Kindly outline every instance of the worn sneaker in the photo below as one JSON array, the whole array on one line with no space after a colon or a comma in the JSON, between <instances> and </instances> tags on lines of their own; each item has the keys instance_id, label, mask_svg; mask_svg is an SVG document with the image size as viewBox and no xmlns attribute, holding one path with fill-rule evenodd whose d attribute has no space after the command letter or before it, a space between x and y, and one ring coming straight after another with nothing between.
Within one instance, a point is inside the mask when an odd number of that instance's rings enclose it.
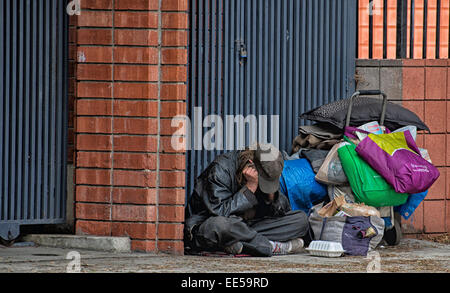
<instances>
[{"instance_id":1,"label":"worn sneaker","mask_svg":"<svg viewBox=\"0 0 450 293\"><path fill-rule=\"evenodd\" d=\"M302 251L303 247L304 247L304 243L303 239L299 238L284 242L271 241L272 246L273 250L272 251L273 255L279 255L294 254L299 252Z\"/></svg>"},{"instance_id":2,"label":"worn sneaker","mask_svg":"<svg viewBox=\"0 0 450 293\"><path fill-rule=\"evenodd\" d=\"M243 244L241 242L237 242L229 246L224 248L224 251L228 254L237 255L242 253L243 248Z\"/></svg>"}]
</instances>

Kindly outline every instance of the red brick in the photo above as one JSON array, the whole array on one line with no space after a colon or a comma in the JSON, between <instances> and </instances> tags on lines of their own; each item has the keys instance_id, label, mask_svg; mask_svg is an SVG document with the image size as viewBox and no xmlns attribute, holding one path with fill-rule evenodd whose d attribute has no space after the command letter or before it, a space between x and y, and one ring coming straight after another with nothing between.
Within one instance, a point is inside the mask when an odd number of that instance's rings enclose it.
<instances>
[{"instance_id":1,"label":"red brick","mask_svg":"<svg viewBox=\"0 0 450 293\"><path fill-rule=\"evenodd\" d=\"M111 118L97 117L77 117L76 121L77 123L77 132L80 133L111 133Z\"/></svg>"},{"instance_id":2,"label":"red brick","mask_svg":"<svg viewBox=\"0 0 450 293\"><path fill-rule=\"evenodd\" d=\"M112 163L111 160L111 154L109 153L93 152L78 152L77 155L77 168L84 167L108 168L111 168Z\"/></svg>"},{"instance_id":3,"label":"red brick","mask_svg":"<svg viewBox=\"0 0 450 293\"><path fill-rule=\"evenodd\" d=\"M138 151L145 152L157 152L157 137L141 136L114 136L114 147L115 151L133 151L140 152Z\"/></svg>"},{"instance_id":4,"label":"red brick","mask_svg":"<svg viewBox=\"0 0 450 293\"><path fill-rule=\"evenodd\" d=\"M68 73L70 77L74 77L75 79L76 71L76 62L74 61L69 61L68 64Z\"/></svg>"},{"instance_id":5,"label":"red brick","mask_svg":"<svg viewBox=\"0 0 450 293\"><path fill-rule=\"evenodd\" d=\"M156 206L138 205L124 205L113 205L112 212L112 220L114 221L147 222L152 222L156 220Z\"/></svg>"},{"instance_id":6,"label":"red brick","mask_svg":"<svg viewBox=\"0 0 450 293\"><path fill-rule=\"evenodd\" d=\"M158 10L158 6L159 6L158 0L116 0L115 3L115 9L120 10ZM167 1L165 0L162 2Z\"/></svg>"},{"instance_id":7,"label":"red brick","mask_svg":"<svg viewBox=\"0 0 450 293\"><path fill-rule=\"evenodd\" d=\"M187 49L167 48L163 48L161 51L161 57L162 55L161 63L164 64L187 64Z\"/></svg>"},{"instance_id":8,"label":"red brick","mask_svg":"<svg viewBox=\"0 0 450 293\"><path fill-rule=\"evenodd\" d=\"M104 29L96 29L80 28L76 30L77 34L77 44L80 45L108 45L112 44L112 30Z\"/></svg>"},{"instance_id":9,"label":"red brick","mask_svg":"<svg viewBox=\"0 0 450 293\"><path fill-rule=\"evenodd\" d=\"M417 99L422 100L425 98L425 68L405 67L403 70L403 78L402 82L403 88L403 100Z\"/></svg>"},{"instance_id":10,"label":"red brick","mask_svg":"<svg viewBox=\"0 0 450 293\"><path fill-rule=\"evenodd\" d=\"M114 94L116 98L144 99L156 99L158 96L158 88L157 84L139 83L125 83L116 82L114 85Z\"/></svg>"},{"instance_id":11,"label":"red brick","mask_svg":"<svg viewBox=\"0 0 450 293\"><path fill-rule=\"evenodd\" d=\"M110 236L111 234L111 222L89 221L82 220L78 220L77 219L75 228L77 236L78 235L85 235L106 236Z\"/></svg>"},{"instance_id":12,"label":"red brick","mask_svg":"<svg viewBox=\"0 0 450 293\"><path fill-rule=\"evenodd\" d=\"M158 119L151 119L129 118L114 118L114 134L139 134L156 135L158 131Z\"/></svg>"},{"instance_id":13,"label":"red brick","mask_svg":"<svg viewBox=\"0 0 450 293\"><path fill-rule=\"evenodd\" d=\"M77 115L89 115L96 116L107 115L111 115L112 111L111 112L112 108L111 101L105 100L94 100L80 99L78 100L77 101Z\"/></svg>"},{"instance_id":14,"label":"red brick","mask_svg":"<svg viewBox=\"0 0 450 293\"><path fill-rule=\"evenodd\" d=\"M158 14L155 12L115 12L115 27L139 28L158 28Z\"/></svg>"},{"instance_id":15,"label":"red brick","mask_svg":"<svg viewBox=\"0 0 450 293\"><path fill-rule=\"evenodd\" d=\"M162 84L161 87L161 99L166 100L186 100L187 94L187 88L185 84Z\"/></svg>"},{"instance_id":16,"label":"red brick","mask_svg":"<svg viewBox=\"0 0 450 293\"><path fill-rule=\"evenodd\" d=\"M105 135L98 135L82 134L78 134L77 137L77 145L76 143L77 150L91 150L106 151L111 150L111 145L112 147L111 140L111 136Z\"/></svg>"},{"instance_id":17,"label":"red brick","mask_svg":"<svg viewBox=\"0 0 450 293\"><path fill-rule=\"evenodd\" d=\"M71 15L73 16L69 16L69 26L77 26L78 22L78 16L76 15Z\"/></svg>"},{"instance_id":18,"label":"red brick","mask_svg":"<svg viewBox=\"0 0 450 293\"><path fill-rule=\"evenodd\" d=\"M161 102L161 108L160 117L167 118L176 117L174 116L181 115L185 115L186 113L186 103L182 102Z\"/></svg>"},{"instance_id":19,"label":"red brick","mask_svg":"<svg viewBox=\"0 0 450 293\"><path fill-rule=\"evenodd\" d=\"M162 222L184 222L184 206L177 206L161 205L158 207L159 211L159 221Z\"/></svg>"},{"instance_id":20,"label":"red brick","mask_svg":"<svg viewBox=\"0 0 450 293\"><path fill-rule=\"evenodd\" d=\"M158 241L158 251L166 252L175 255L184 255L184 245L183 241Z\"/></svg>"},{"instance_id":21,"label":"red brick","mask_svg":"<svg viewBox=\"0 0 450 293\"><path fill-rule=\"evenodd\" d=\"M156 250L156 243L155 241L143 240L131 240L131 248L133 251L146 252L155 252Z\"/></svg>"},{"instance_id":22,"label":"red brick","mask_svg":"<svg viewBox=\"0 0 450 293\"><path fill-rule=\"evenodd\" d=\"M185 185L185 172L179 171L160 171L160 187L184 187Z\"/></svg>"},{"instance_id":23,"label":"red brick","mask_svg":"<svg viewBox=\"0 0 450 293\"><path fill-rule=\"evenodd\" d=\"M426 67L426 99L445 99L447 96L447 69L442 67Z\"/></svg>"},{"instance_id":24,"label":"red brick","mask_svg":"<svg viewBox=\"0 0 450 293\"><path fill-rule=\"evenodd\" d=\"M119 29L114 30L115 39L115 44L118 45L153 46L158 46L158 32L155 30L137 30Z\"/></svg>"},{"instance_id":25,"label":"red brick","mask_svg":"<svg viewBox=\"0 0 450 293\"><path fill-rule=\"evenodd\" d=\"M160 134L163 135L172 135L176 134L178 135L182 134L185 135L186 131L185 127L188 127L187 124L186 120L172 119L161 119L160 122Z\"/></svg>"},{"instance_id":26,"label":"red brick","mask_svg":"<svg viewBox=\"0 0 450 293\"><path fill-rule=\"evenodd\" d=\"M178 224L164 223L160 223L158 226L158 239L175 240L182 240L183 238L183 225Z\"/></svg>"},{"instance_id":27,"label":"red brick","mask_svg":"<svg viewBox=\"0 0 450 293\"><path fill-rule=\"evenodd\" d=\"M402 59L402 63L404 67L424 67L425 65L425 60L423 59Z\"/></svg>"},{"instance_id":28,"label":"red brick","mask_svg":"<svg viewBox=\"0 0 450 293\"><path fill-rule=\"evenodd\" d=\"M100 11L84 10L78 17L78 26L83 27L83 26L92 27L112 27L112 12L110 11Z\"/></svg>"},{"instance_id":29,"label":"red brick","mask_svg":"<svg viewBox=\"0 0 450 293\"><path fill-rule=\"evenodd\" d=\"M112 78L112 66L110 65L96 64L78 64L77 67L77 76L78 80L111 80Z\"/></svg>"},{"instance_id":30,"label":"red brick","mask_svg":"<svg viewBox=\"0 0 450 293\"><path fill-rule=\"evenodd\" d=\"M183 152L186 150L185 146L179 144L175 145L178 146L182 149L175 149L173 145L172 144L172 137L162 137L160 138L161 144L161 152L168 153L176 153Z\"/></svg>"},{"instance_id":31,"label":"red brick","mask_svg":"<svg viewBox=\"0 0 450 293\"><path fill-rule=\"evenodd\" d=\"M77 54L77 59L79 63L111 63L112 61L112 48L110 47L86 47L82 46L84 47L78 47Z\"/></svg>"},{"instance_id":32,"label":"red brick","mask_svg":"<svg viewBox=\"0 0 450 293\"><path fill-rule=\"evenodd\" d=\"M81 184L102 185L111 185L110 170L98 169L80 169L79 167L76 171L76 184Z\"/></svg>"},{"instance_id":33,"label":"red brick","mask_svg":"<svg viewBox=\"0 0 450 293\"><path fill-rule=\"evenodd\" d=\"M114 72L114 80L121 81L157 81L159 77L158 66L150 65L116 65Z\"/></svg>"},{"instance_id":34,"label":"red brick","mask_svg":"<svg viewBox=\"0 0 450 293\"><path fill-rule=\"evenodd\" d=\"M111 89L112 85L111 83L101 82L78 82L77 85L77 95L80 99L80 97L90 98L88 97L97 98L110 98L111 96Z\"/></svg>"},{"instance_id":35,"label":"red brick","mask_svg":"<svg viewBox=\"0 0 450 293\"><path fill-rule=\"evenodd\" d=\"M406 101L402 101L402 106L409 110L413 112L423 121L425 121L424 103L426 102L422 101L412 100L408 100Z\"/></svg>"},{"instance_id":36,"label":"red brick","mask_svg":"<svg viewBox=\"0 0 450 293\"><path fill-rule=\"evenodd\" d=\"M149 169L153 170L156 169L156 154L143 153L114 153L114 168L125 169Z\"/></svg>"},{"instance_id":37,"label":"red brick","mask_svg":"<svg viewBox=\"0 0 450 293\"><path fill-rule=\"evenodd\" d=\"M425 118L424 122L430 129L431 133L439 133L446 132L447 113L446 112L447 108L446 101L425 101Z\"/></svg>"},{"instance_id":38,"label":"red brick","mask_svg":"<svg viewBox=\"0 0 450 293\"><path fill-rule=\"evenodd\" d=\"M74 144L74 129L72 128L68 128L68 141L67 139L68 144Z\"/></svg>"},{"instance_id":39,"label":"red brick","mask_svg":"<svg viewBox=\"0 0 450 293\"><path fill-rule=\"evenodd\" d=\"M416 139L416 143L419 148L425 148L424 139L425 134L418 132L417 135Z\"/></svg>"},{"instance_id":40,"label":"red brick","mask_svg":"<svg viewBox=\"0 0 450 293\"><path fill-rule=\"evenodd\" d=\"M158 103L154 101L142 101L114 100L114 115L118 116L147 117L157 117L158 107Z\"/></svg>"},{"instance_id":41,"label":"red brick","mask_svg":"<svg viewBox=\"0 0 450 293\"><path fill-rule=\"evenodd\" d=\"M186 82L187 80L187 70L185 66L163 66L162 65L161 70L162 81L171 82Z\"/></svg>"},{"instance_id":42,"label":"red brick","mask_svg":"<svg viewBox=\"0 0 450 293\"><path fill-rule=\"evenodd\" d=\"M446 197L446 178L447 180L446 168L438 168L440 175L438 179L437 179L429 190L429 192L427 196L427 199L445 199Z\"/></svg>"},{"instance_id":43,"label":"red brick","mask_svg":"<svg viewBox=\"0 0 450 293\"><path fill-rule=\"evenodd\" d=\"M75 115L73 110L69 110L69 114L68 112L69 118L68 117L69 123L68 127L69 127L73 128L74 126Z\"/></svg>"},{"instance_id":44,"label":"red brick","mask_svg":"<svg viewBox=\"0 0 450 293\"><path fill-rule=\"evenodd\" d=\"M183 136L179 136L174 134L173 136L167 138L165 137L161 137L161 148L163 152L168 153L180 153L184 154L186 152L187 148L188 139L187 138Z\"/></svg>"},{"instance_id":45,"label":"red brick","mask_svg":"<svg viewBox=\"0 0 450 293\"><path fill-rule=\"evenodd\" d=\"M75 155L74 147L73 145L69 145L67 148L67 159L69 164L73 164L74 160L74 153Z\"/></svg>"},{"instance_id":46,"label":"red brick","mask_svg":"<svg viewBox=\"0 0 450 293\"><path fill-rule=\"evenodd\" d=\"M77 29L74 27L69 27L69 29L68 40L70 44L74 44L77 43Z\"/></svg>"},{"instance_id":47,"label":"red brick","mask_svg":"<svg viewBox=\"0 0 450 293\"><path fill-rule=\"evenodd\" d=\"M158 64L158 60L159 56L158 50L156 48L142 47L116 47L114 53L114 61L117 63L125 63L148 64Z\"/></svg>"},{"instance_id":48,"label":"red brick","mask_svg":"<svg viewBox=\"0 0 450 293\"><path fill-rule=\"evenodd\" d=\"M447 71L447 99L450 99L450 65ZM448 60L450 60L449 58Z\"/></svg>"},{"instance_id":49,"label":"red brick","mask_svg":"<svg viewBox=\"0 0 450 293\"><path fill-rule=\"evenodd\" d=\"M445 226L445 200L435 200L431 201L424 201L424 233L437 233L446 231Z\"/></svg>"},{"instance_id":50,"label":"red brick","mask_svg":"<svg viewBox=\"0 0 450 293\"><path fill-rule=\"evenodd\" d=\"M111 192L111 188L109 187L91 186L87 186L77 185L75 188L76 201L89 202L107 203L110 202Z\"/></svg>"},{"instance_id":51,"label":"red brick","mask_svg":"<svg viewBox=\"0 0 450 293\"><path fill-rule=\"evenodd\" d=\"M445 169L446 181L446 199L449 199L450 201L450 167L447 166ZM441 176L443 176L442 173Z\"/></svg>"},{"instance_id":52,"label":"red brick","mask_svg":"<svg viewBox=\"0 0 450 293\"><path fill-rule=\"evenodd\" d=\"M168 205L184 205L185 203L185 199L186 193L185 189L164 188L160 188L159 191L159 204Z\"/></svg>"},{"instance_id":53,"label":"red brick","mask_svg":"<svg viewBox=\"0 0 450 293\"><path fill-rule=\"evenodd\" d=\"M186 166L186 156L183 154L161 154L160 157L160 169L163 170L185 170Z\"/></svg>"},{"instance_id":54,"label":"red brick","mask_svg":"<svg viewBox=\"0 0 450 293\"><path fill-rule=\"evenodd\" d=\"M164 11L187 11L188 9L188 1L186 0L163 0L161 4L161 10Z\"/></svg>"},{"instance_id":55,"label":"red brick","mask_svg":"<svg viewBox=\"0 0 450 293\"><path fill-rule=\"evenodd\" d=\"M177 30L175 31L163 31L161 37L163 46L187 46L188 44L188 32L186 31Z\"/></svg>"},{"instance_id":56,"label":"red brick","mask_svg":"<svg viewBox=\"0 0 450 293\"><path fill-rule=\"evenodd\" d=\"M69 60L76 60L77 58L77 46L74 44L69 44L69 48L68 57Z\"/></svg>"},{"instance_id":57,"label":"red brick","mask_svg":"<svg viewBox=\"0 0 450 293\"><path fill-rule=\"evenodd\" d=\"M77 94L76 92L77 82L75 76L76 76L76 72L73 76L69 76L68 81L68 92L69 96L72 95L72 96ZM68 61L71 62L73 61Z\"/></svg>"},{"instance_id":58,"label":"red brick","mask_svg":"<svg viewBox=\"0 0 450 293\"><path fill-rule=\"evenodd\" d=\"M450 166L450 151L446 154L446 165L449 166ZM445 149L450 150L449 146L450 146L450 139L447 139L447 140L446 144L447 143L446 147L448 147ZM445 137L447 138L448 137L450 138L448 135L448 133Z\"/></svg>"},{"instance_id":59,"label":"red brick","mask_svg":"<svg viewBox=\"0 0 450 293\"><path fill-rule=\"evenodd\" d=\"M425 64L426 66L437 67L447 67L447 60L445 59L425 59Z\"/></svg>"},{"instance_id":60,"label":"red brick","mask_svg":"<svg viewBox=\"0 0 450 293\"><path fill-rule=\"evenodd\" d=\"M188 21L188 14L183 12L169 12L165 13L162 13L162 21L161 19L163 29L187 29L189 28Z\"/></svg>"},{"instance_id":61,"label":"red brick","mask_svg":"<svg viewBox=\"0 0 450 293\"><path fill-rule=\"evenodd\" d=\"M449 233L450 231L450 200L447 200L446 203L446 232Z\"/></svg>"},{"instance_id":62,"label":"red brick","mask_svg":"<svg viewBox=\"0 0 450 293\"><path fill-rule=\"evenodd\" d=\"M156 204L156 189L140 188L120 187L113 187L113 202L116 203L140 204Z\"/></svg>"},{"instance_id":63,"label":"red brick","mask_svg":"<svg viewBox=\"0 0 450 293\"><path fill-rule=\"evenodd\" d=\"M113 0L83 0L79 2L82 9L112 9L112 4Z\"/></svg>"},{"instance_id":64,"label":"red brick","mask_svg":"<svg viewBox=\"0 0 450 293\"><path fill-rule=\"evenodd\" d=\"M446 135L440 134L432 134L428 135L424 135L424 143L425 147L428 151L432 161L435 166L445 166L446 162Z\"/></svg>"},{"instance_id":65,"label":"red brick","mask_svg":"<svg viewBox=\"0 0 450 293\"><path fill-rule=\"evenodd\" d=\"M112 224L112 236L123 237L129 237L133 239L154 239L156 234L156 225L151 223L129 223L117 222Z\"/></svg>"},{"instance_id":66,"label":"red brick","mask_svg":"<svg viewBox=\"0 0 450 293\"><path fill-rule=\"evenodd\" d=\"M423 226L423 221L424 217L423 210L424 203L422 202L417 208L411 217L407 220L406 220L402 218L402 230L405 234L410 233L422 233L424 229Z\"/></svg>"},{"instance_id":67,"label":"red brick","mask_svg":"<svg viewBox=\"0 0 450 293\"><path fill-rule=\"evenodd\" d=\"M152 171L141 171L119 170L114 170L113 181L114 179L114 185L121 186L145 187L156 187L156 172Z\"/></svg>"},{"instance_id":68,"label":"red brick","mask_svg":"<svg viewBox=\"0 0 450 293\"><path fill-rule=\"evenodd\" d=\"M447 117L446 124L447 122L447 132L450 132L450 101L447 101L446 109L448 114Z\"/></svg>"},{"instance_id":69,"label":"red brick","mask_svg":"<svg viewBox=\"0 0 450 293\"><path fill-rule=\"evenodd\" d=\"M76 219L80 219L101 220L109 220L110 216L110 205L106 204L102 204L80 203L76 203L75 206L75 213Z\"/></svg>"}]
</instances>

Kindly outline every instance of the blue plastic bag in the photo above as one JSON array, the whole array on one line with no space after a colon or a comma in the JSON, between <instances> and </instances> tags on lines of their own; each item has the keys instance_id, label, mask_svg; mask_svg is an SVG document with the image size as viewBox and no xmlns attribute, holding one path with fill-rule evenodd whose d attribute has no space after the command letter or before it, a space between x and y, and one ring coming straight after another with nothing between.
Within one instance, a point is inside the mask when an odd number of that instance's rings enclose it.
<instances>
[{"instance_id":1,"label":"blue plastic bag","mask_svg":"<svg viewBox=\"0 0 450 293\"><path fill-rule=\"evenodd\" d=\"M313 203L323 199L327 194L327 190L326 186L319 183L315 180L315 174L308 160L306 159L299 159L295 160L289 160L284 162L284 168L280 178L280 191L289 198L292 210L302 210L307 214L312 207Z\"/></svg>"},{"instance_id":2,"label":"blue plastic bag","mask_svg":"<svg viewBox=\"0 0 450 293\"><path fill-rule=\"evenodd\" d=\"M408 220L412 214L413 214L416 209L424 199L428 193L428 190L423 192L409 195L407 201L402 205L394 207L394 211L400 213L404 219Z\"/></svg>"}]
</instances>

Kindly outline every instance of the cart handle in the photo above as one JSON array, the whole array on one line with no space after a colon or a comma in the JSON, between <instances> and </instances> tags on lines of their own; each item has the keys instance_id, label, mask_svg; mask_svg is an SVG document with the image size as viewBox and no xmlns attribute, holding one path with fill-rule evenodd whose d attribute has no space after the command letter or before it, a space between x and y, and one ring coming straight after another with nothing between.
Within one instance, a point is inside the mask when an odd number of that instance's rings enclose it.
<instances>
[{"instance_id":1,"label":"cart handle","mask_svg":"<svg viewBox=\"0 0 450 293\"><path fill-rule=\"evenodd\" d=\"M385 118L387 102L387 95L379 90L359 90L361 91L356 91L351 97L346 119L346 126L349 126L350 124L351 113L352 111L354 99L361 95L381 95L383 96L383 100L382 109L380 120L380 126L383 126Z\"/></svg>"}]
</instances>

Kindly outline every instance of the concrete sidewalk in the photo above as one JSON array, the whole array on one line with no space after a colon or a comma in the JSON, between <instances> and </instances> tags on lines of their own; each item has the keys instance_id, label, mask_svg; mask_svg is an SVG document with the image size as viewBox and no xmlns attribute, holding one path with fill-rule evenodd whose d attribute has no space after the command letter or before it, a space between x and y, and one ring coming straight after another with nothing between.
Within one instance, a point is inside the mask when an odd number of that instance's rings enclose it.
<instances>
[{"instance_id":1,"label":"concrete sidewalk","mask_svg":"<svg viewBox=\"0 0 450 293\"><path fill-rule=\"evenodd\" d=\"M305 252L297 255L279 256L268 258L247 257L241 258L223 257L180 256L161 254L127 253L96 251L80 249L57 248L38 246L26 246L20 247L21 243L9 248L0 245L0 272L33 272L62 273L76 269L75 263L79 255L81 273L113 272L178 273L285 273L318 272L365 272L378 269L382 272L450 272L450 245L414 239L403 239L398 247L381 247L367 257L348 256L337 258L327 258L310 256Z\"/></svg>"}]
</instances>

